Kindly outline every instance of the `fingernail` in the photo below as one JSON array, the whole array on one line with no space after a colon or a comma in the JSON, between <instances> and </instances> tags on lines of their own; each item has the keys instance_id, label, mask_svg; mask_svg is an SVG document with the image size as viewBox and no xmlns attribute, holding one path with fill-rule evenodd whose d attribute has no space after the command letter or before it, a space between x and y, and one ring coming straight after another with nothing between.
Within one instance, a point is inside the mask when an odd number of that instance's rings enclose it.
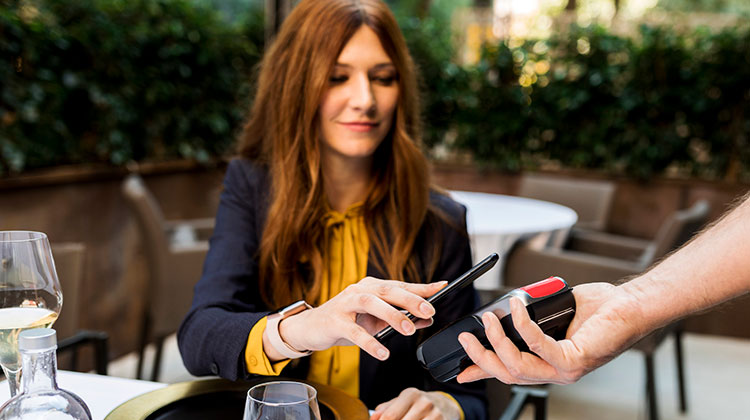
<instances>
[{"instance_id":1,"label":"fingernail","mask_svg":"<svg viewBox=\"0 0 750 420\"><path fill-rule=\"evenodd\" d=\"M458 336L458 340L460 344L465 345L465 340L462 333Z\"/></svg>"},{"instance_id":2,"label":"fingernail","mask_svg":"<svg viewBox=\"0 0 750 420\"><path fill-rule=\"evenodd\" d=\"M435 309L432 306L425 302L424 302L420 304L420 310L423 314L427 316L431 316L435 313Z\"/></svg>"},{"instance_id":3,"label":"fingernail","mask_svg":"<svg viewBox=\"0 0 750 420\"><path fill-rule=\"evenodd\" d=\"M381 349L377 350L377 355L380 360L385 360L388 356L388 352L384 349Z\"/></svg>"},{"instance_id":4,"label":"fingernail","mask_svg":"<svg viewBox=\"0 0 750 420\"><path fill-rule=\"evenodd\" d=\"M409 334L413 333L414 331L414 325L410 322L405 320L403 321L402 322L402 327L405 332Z\"/></svg>"}]
</instances>

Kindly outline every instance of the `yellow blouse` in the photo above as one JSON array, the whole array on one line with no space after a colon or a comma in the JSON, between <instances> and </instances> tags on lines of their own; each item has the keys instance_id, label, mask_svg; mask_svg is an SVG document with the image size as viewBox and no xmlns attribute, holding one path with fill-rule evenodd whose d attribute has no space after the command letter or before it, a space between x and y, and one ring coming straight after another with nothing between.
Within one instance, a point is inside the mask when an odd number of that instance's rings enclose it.
<instances>
[{"instance_id":1,"label":"yellow blouse","mask_svg":"<svg viewBox=\"0 0 750 420\"><path fill-rule=\"evenodd\" d=\"M358 204L350 207L344 214L331 210L325 216L328 252L319 299L313 305L318 306L338 294L348 286L357 282L366 276L369 242L362 212L362 206ZM310 369L307 379L316 382L332 386L342 390L355 397L359 397L359 348L355 346L336 346L326 350L314 352L310 357ZM274 363L269 360L262 348L262 335L266 325L265 317L254 326L249 335L245 352L246 365L249 373L264 375L279 375L281 371L290 361L285 360Z\"/></svg>"},{"instance_id":2,"label":"yellow blouse","mask_svg":"<svg viewBox=\"0 0 750 420\"><path fill-rule=\"evenodd\" d=\"M366 276L369 241L362 211L362 204L355 204L342 214L331 209L325 216L328 246L328 253L322 280L320 296L313 306L318 306L338 294L348 286L357 282ZM359 373L360 351L359 347L353 346L336 346L323 351L314 351L310 357L310 368L307 379L319 383L329 385L342 390L352 396L359 398ZM290 360L271 362L263 350L262 337L267 321L265 316L251 329L245 351L246 366L249 373L270 376L278 376ZM463 410L455 399L449 394L440 392L448 397L459 407L461 420L465 419Z\"/></svg>"}]
</instances>

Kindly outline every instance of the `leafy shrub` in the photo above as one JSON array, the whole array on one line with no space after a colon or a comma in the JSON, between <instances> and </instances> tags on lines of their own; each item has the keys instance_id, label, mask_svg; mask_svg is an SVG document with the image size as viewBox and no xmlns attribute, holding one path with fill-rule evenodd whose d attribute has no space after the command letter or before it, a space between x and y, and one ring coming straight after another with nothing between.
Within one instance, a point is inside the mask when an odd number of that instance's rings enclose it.
<instances>
[{"instance_id":1,"label":"leafy shrub","mask_svg":"<svg viewBox=\"0 0 750 420\"><path fill-rule=\"evenodd\" d=\"M745 111L750 95L750 30L728 29L714 34L702 29L690 34L679 34L668 28L642 27L639 39L633 40L617 36L600 27L574 27L548 40L527 41L520 45L485 45L479 64L455 78L452 85L469 87L464 92L465 107L454 122L459 134L456 146L470 151L477 160L502 169L515 171L552 161L563 167L597 169L644 178L668 172L711 178L736 179L750 175L748 144L750 118Z\"/></svg>"},{"instance_id":2,"label":"leafy shrub","mask_svg":"<svg viewBox=\"0 0 750 420\"><path fill-rule=\"evenodd\" d=\"M457 116L459 103L467 87L461 83L463 72L453 61L455 53L453 35L450 29L452 12L459 7L468 5L466 0L433 0L427 14L420 17L420 10L426 6L424 1L401 0L390 2L409 47L410 53L416 65L419 77L424 122L424 143L429 148L442 144L446 131L451 129Z\"/></svg>"},{"instance_id":3,"label":"leafy shrub","mask_svg":"<svg viewBox=\"0 0 750 420\"><path fill-rule=\"evenodd\" d=\"M227 26L212 9L195 5L185 0L81 0L75 1L47 0L39 3L16 2L0 11L0 76L5 82L0 89L0 173L66 163L95 162L122 164L130 160L161 159L180 157L206 161L225 152L233 142L233 132L243 115L247 102L249 73L259 56L259 48L237 27Z\"/></svg>"},{"instance_id":4,"label":"leafy shrub","mask_svg":"<svg viewBox=\"0 0 750 420\"><path fill-rule=\"evenodd\" d=\"M397 16L421 75L426 145L468 151L478 163L512 171L549 165L600 170L643 178L674 173L713 179L750 179L750 117L745 109L750 97L750 28L729 28L715 34L703 28L684 35L666 27L642 27L639 36L629 40L600 27L574 27L549 39L485 45L478 65L463 68L455 63L448 14L433 7L425 17L403 11ZM231 150L236 131L252 97L251 72L262 52L263 28L261 11L250 7L244 17L223 21L209 1L173 0L0 0L0 127L0 174L67 163L98 162L120 165L130 161L188 158L206 162ZM411 1L403 8L410 11L424 2ZM460 3L442 0L442 6Z\"/></svg>"},{"instance_id":5,"label":"leafy shrub","mask_svg":"<svg viewBox=\"0 0 750 420\"><path fill-rule=\"evenodd\" d=\"M494 46L489 46L483 50L479 65L469 70L462 80L456 82L466 87L465 96L458 101L457 136L455 146L471 150L475 158L481 162L488 162L508 170L520 170L523 165L522 156L529 148L529 139L528 132L531 125L530 87L520 85L519 79L526 64L534 60L529 48L513 49L504 44Z\"/></svg>"}]
</instances>

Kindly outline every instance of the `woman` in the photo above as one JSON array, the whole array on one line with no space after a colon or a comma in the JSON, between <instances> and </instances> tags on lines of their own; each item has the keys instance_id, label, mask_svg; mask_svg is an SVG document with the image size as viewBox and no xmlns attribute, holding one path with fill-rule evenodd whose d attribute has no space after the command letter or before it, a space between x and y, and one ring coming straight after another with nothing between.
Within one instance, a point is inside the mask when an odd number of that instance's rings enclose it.
<instances>
[{"instance_id":1,"label":"woman","mask_svg":"<svg viewBox=\"0 0 750 420\"><path fill-rule=\"evenodd\" d=\"M446 284L471 266L470 250L465 229L465 208L430 189L426 161L416 145L420 138L417 93L413 66L401 34L389 9L379 0L302 0L285 22L261 64L256 97L240 141L240 158L230 162L202 279L196 286L193 305L178 333L179 345L187 369L195 375L216 374L233 380L257 374L298 377L338 387L376 409L373 418L481 419L487 417L482 386L435 383L416 361L417 329L433 324L432 331L475 307L475 291L467 289L435 308L424 300ZM389 324L400 333L381 344L372 336ZM403 308L421 318L414 324L396 308Z\"/></svg>"}]
</instances>

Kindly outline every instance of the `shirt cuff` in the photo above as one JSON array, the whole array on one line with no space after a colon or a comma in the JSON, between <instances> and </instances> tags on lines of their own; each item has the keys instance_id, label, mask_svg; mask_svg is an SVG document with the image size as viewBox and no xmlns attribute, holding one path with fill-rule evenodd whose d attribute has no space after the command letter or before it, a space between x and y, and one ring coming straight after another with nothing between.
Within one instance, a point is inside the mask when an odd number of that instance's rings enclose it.
<instances>
[{"instance_id":1,"label":"shirt cuff","mask_svg":"<svg viewBox=\"0 0 750 420\"><path fill-rule=\"evenodd\" d=\"M263 349L263 334L265 330L267 322L267 317L264 317L254 325L249 334L244 354L246 366L248 373L267 376L279 376L283 369L291 360L287 359L276 362L271 362L267 356Z\"/></svg>"},{"instance_id":2,"label":"shirt cuff","mask_svg":"<svg viewBox=\"0 0 750 420\"><path fill-rule=\"evenodd\" d=\"M459 408L460 416L460 420L465 420L465 415L461 406L455 398L451 395L445 392L441 391L435 391L447 397Z\"/></svg>"}]
</instances>

